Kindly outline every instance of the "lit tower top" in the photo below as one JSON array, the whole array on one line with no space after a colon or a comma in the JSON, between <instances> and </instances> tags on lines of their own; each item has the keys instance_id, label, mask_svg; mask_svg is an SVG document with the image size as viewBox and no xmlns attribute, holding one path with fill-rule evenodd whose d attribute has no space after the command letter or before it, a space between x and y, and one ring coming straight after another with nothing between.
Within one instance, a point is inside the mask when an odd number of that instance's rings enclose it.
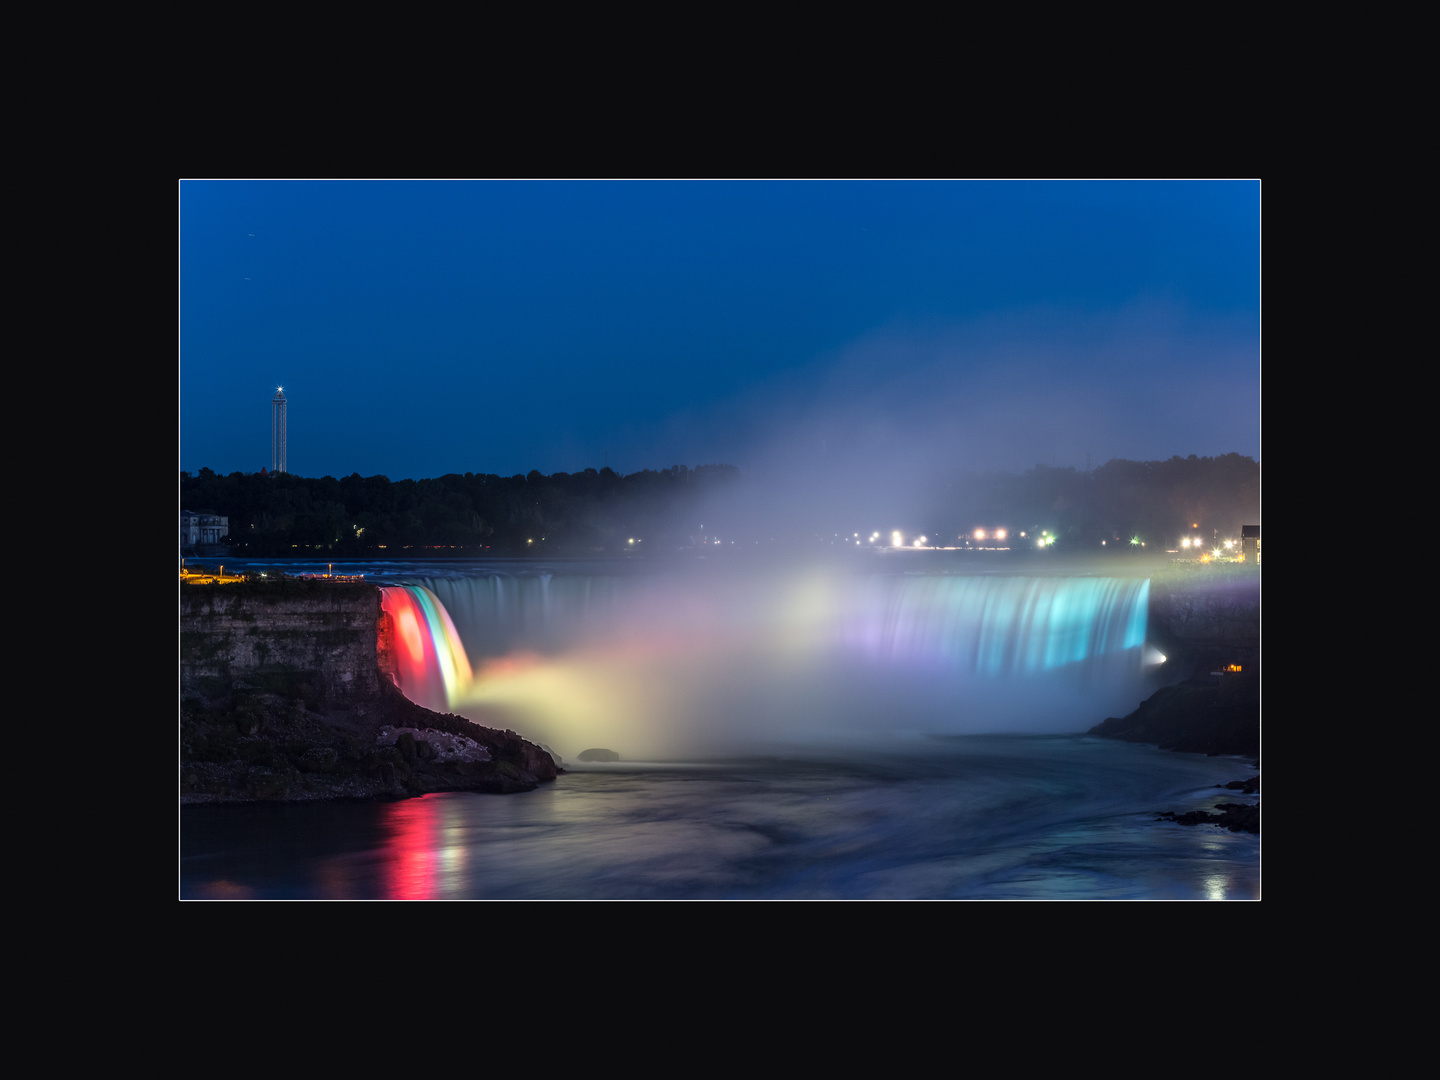
<instances>
[{"instance_id":1,"label":"lit tower top","mask_svg":"<svg viewBox=\"0 0 1440 1080\"><path fill-rule=\"evenodd\" d=\"M272 401L272 473L287 473L287 400L284 395L282 387L278 387Z\"/></svg>"}]
</instances>

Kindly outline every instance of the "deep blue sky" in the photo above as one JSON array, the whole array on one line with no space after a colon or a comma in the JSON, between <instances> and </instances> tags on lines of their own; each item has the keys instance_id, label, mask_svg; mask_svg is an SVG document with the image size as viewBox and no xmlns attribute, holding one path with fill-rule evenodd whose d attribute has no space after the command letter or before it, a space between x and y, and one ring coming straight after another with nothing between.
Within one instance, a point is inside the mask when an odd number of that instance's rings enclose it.
<instances>
[{"instance_id":1,"label":"deep blue sky","mask_svg":"<svg viewBox=\"0 0 1440 1080\"><path fill-rule=\"evenodd\" d=\"M396 480L462 472L574 471L606 463L621 472L723 461L753 472L834 467L1011 469L1235 451L1259 458L1259 183L1145 183L482 183L185 181L180 186L180 468L254 471L269 464L270 396L282 384L290 401L290 471L309 476L383 473Z\"/></svg>"}]
</instances>

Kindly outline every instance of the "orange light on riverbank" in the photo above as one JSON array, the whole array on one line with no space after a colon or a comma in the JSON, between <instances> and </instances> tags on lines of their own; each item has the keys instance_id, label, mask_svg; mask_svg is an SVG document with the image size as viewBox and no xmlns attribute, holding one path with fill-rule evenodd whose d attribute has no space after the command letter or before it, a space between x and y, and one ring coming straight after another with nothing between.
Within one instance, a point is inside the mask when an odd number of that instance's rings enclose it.
<instances>
[{"instance_id":1,"label":"orange light on riverbank","mask_svg":"<svg viewBox=\"0 0 1440 1080\"><path fill-rule=\"evenodd\" d=\"M196 584L236 584L246 582L247 576L238 574L225 574L222 565L217 572L204 568L190 569L182 566L180 573L180 579L182 583Z\"/></svg>"}]
</instances>

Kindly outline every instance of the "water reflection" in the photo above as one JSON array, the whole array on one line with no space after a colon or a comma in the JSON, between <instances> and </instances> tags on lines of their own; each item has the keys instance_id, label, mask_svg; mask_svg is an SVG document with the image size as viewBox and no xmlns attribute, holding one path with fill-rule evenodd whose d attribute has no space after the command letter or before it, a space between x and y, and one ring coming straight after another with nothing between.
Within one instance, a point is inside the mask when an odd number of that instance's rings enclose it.
<instances>
[{"instance_id":1,"label":"water reflection","mask_svg":"<svg viewBox=\"0 0 1440 1080\"><path fill-rule=\"evenodd\" d=\"M965 737L931 741L929 754L841 759L762 760L689 766L620 764L586 767L526 795L501 797L453 793L391 803L290 807L200 807L186 810L181 891L191 897L562 898L1251 898L1259 896L1258 838L1205 826L1190 828L1153 820L1158 810L1194 808L1218 797L1214 785L1234 778L1245 764L1075 737Z\"/></svg>"}]
</instances>

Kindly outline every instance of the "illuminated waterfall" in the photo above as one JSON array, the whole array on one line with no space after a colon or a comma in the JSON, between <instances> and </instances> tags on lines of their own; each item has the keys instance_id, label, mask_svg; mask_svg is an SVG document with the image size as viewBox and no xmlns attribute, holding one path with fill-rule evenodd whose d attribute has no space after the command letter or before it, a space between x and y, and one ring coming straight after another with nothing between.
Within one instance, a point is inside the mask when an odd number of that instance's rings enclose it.
<instances>
[{"instance_id":1,"label":"illuminated waterfall","mask_svg":"<svg viewBox=\"0 0 1440 1080\"><path fill-rule=\"evenodd\" d=\"M419 586L382 587L382 607L393 619L395 630L394 646L397 682L403 692L414 701L436 711L450 711L468 691L474 678L463 643L445 607L429 589Z\"/></svg>"},{"instance_id":2,"label":"illuminated waterfall","mask_svg":"<svg viewBox=\"0 0 1440 1080\"><path fill-rule=\"evenodd\" d=\"M1138 703L1150 583L1146 580L1093 577L750 575L509 575L494 573L383 590L385 608L395 618L400 687L416 701L516 729L570 756L589 746L613 746L627 756L659 756L780 742L912 732L1079 731Z\"/></svg>"},{"instance_id":3,"label":"illuminated waterfall","mask_svg":"<svg viewBox=\"0 0 1440 1080\"><path fill-rule=\"evenodd\" d=\"M1149 579L996 577L871 578L860 602L846 620L843 635L848 646L867 657L896 663L956 668L983 676L1034 674L1144 645L1149 591Z\"/></svg>"}]
</instances>

